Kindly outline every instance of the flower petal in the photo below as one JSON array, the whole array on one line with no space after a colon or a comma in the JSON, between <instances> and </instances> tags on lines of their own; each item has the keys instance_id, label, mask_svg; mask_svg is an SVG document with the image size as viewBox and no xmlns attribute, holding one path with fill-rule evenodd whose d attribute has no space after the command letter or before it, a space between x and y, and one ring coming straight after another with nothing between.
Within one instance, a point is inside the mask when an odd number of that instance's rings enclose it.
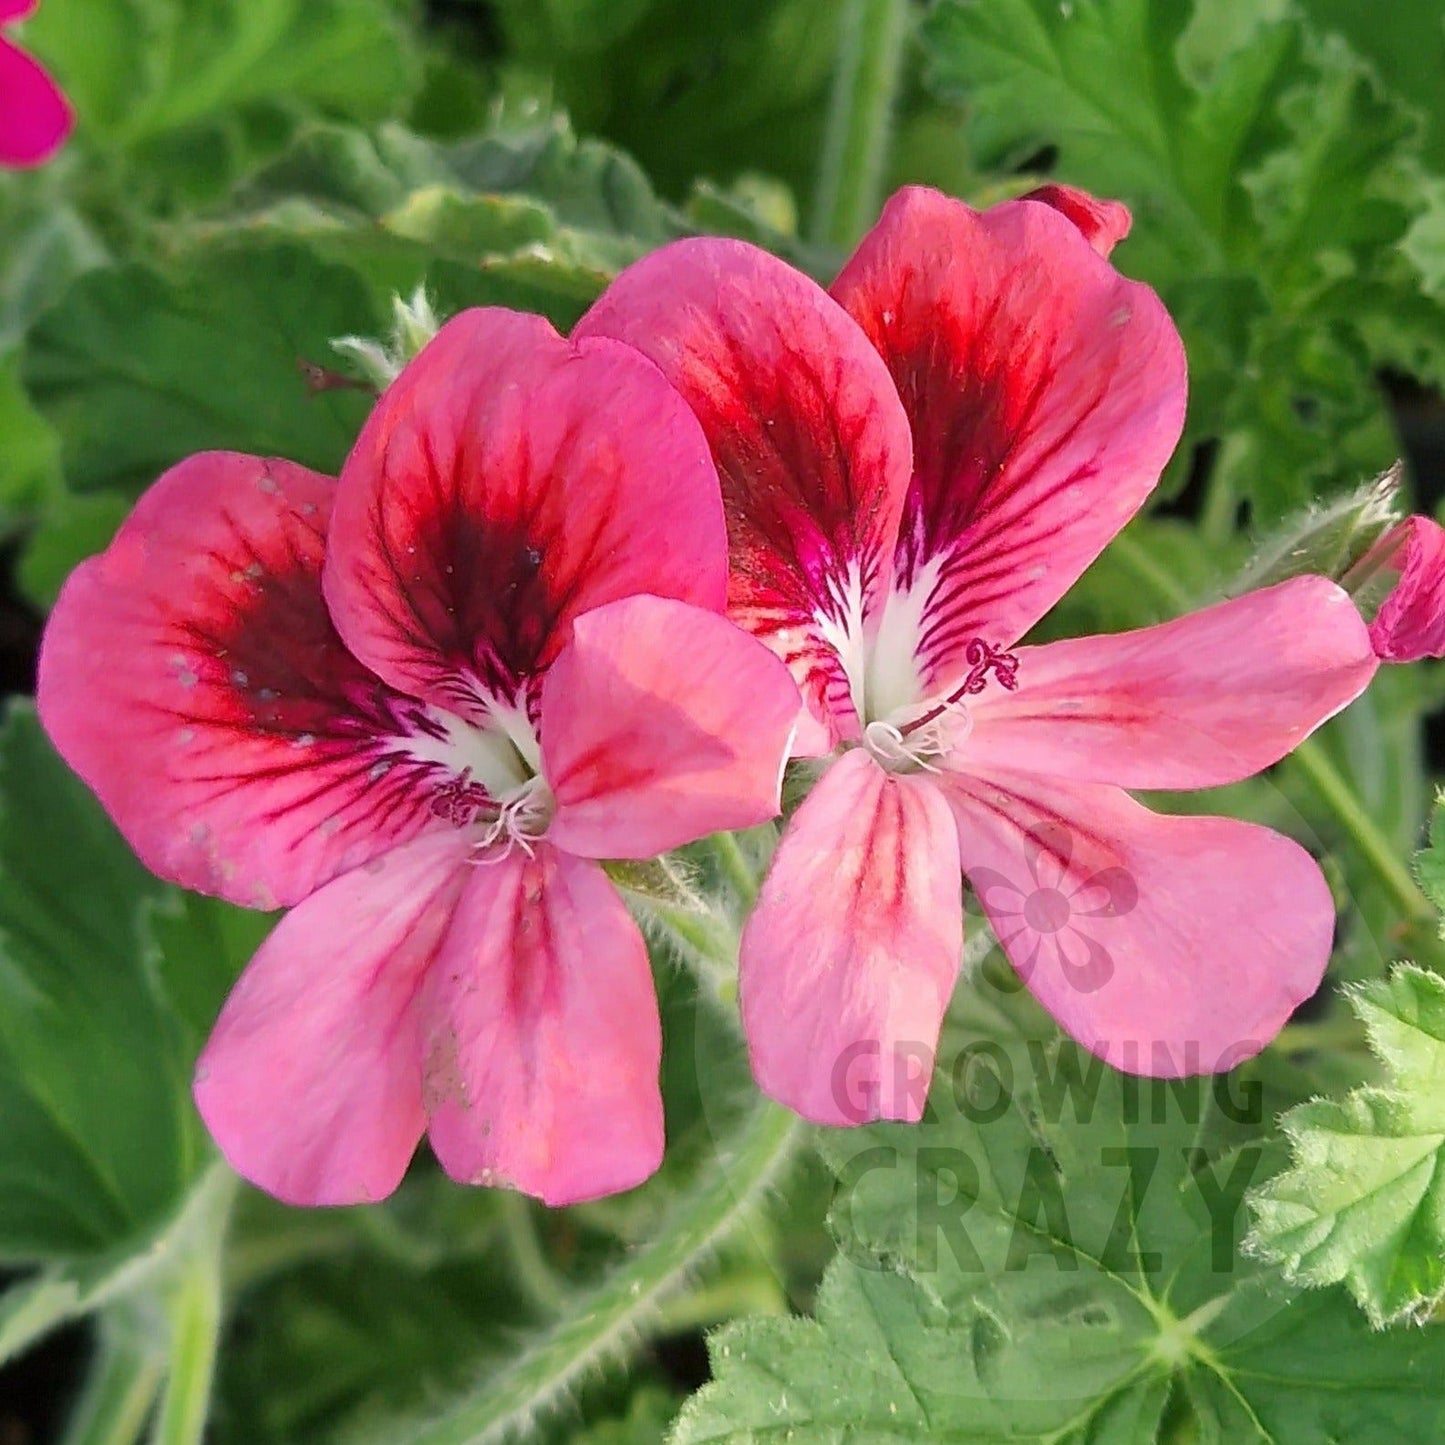
<instances>
[{"instance_id":1,"label":"flower petal","mask_svg":"<svg viewBox=\"0 0 1445 1445\"><path fill-rule=\"evenodd\" d=\"M846 636L860 633L892 552L911 463L907 424L886 370L855 325L815 283L778 259L741 241L691 238L663 248L623 271L584 318L574 334L616 336L653 358L703 423L721 477L731 550L729 615L764 640L789 664L814 715L833 739L858 733L847 677L838 654Z\"/></svg>"},{"instance_id":2,"label":"flower petal","mask_svg":"<svg viewBox=\"0 0 1445 1445\"><path fill-rule=\"evenodd\" d=\"M941 1022L959 972L962 942L962 910L957 843L948 807L930 778L886 773L863 749L855 749L832 766L791 819L741 941L740 1002L755 1077L765 1093L816 1123L845 1126L883 1117L916 1121L923 1111Z\"/></svg>"},{"instance_id":3,"label":"flower petal","mask_svg":"<svg viewBox=\"0 0 1445 1445\"><path fill-rule=\"evenodd\" d=\"M659 1082L662 1032L644 940L600 866L570 857L543 842L531 858L516 853L499 862L475 867L452 932L425 989L425 1072L431 1143L448 1174L459 1181L513 1187L557 1206L629 1189L653 1174L663 1155L663 1115Z\"/></svg>"},{"instance_id":4,"label":"flower petal","mask_svg":"<svg viewBox=\"0 0 1445 1445\"><path fill-rule=\"evenodd\" d=\"M1384 661L1408 662L1445 656L1445 529L1428 517L1416 515L1398 524L1375 550L1389 552L1390 560L1385 564L1399 573L1399 580L1383 601L1369 630L1377 655Z\"/></svg>"},{"instance_id":5,"label":"flower petal","mask_svg":"<svg viewBox=\"0 0 1445 1445\"><path fill-rule=\"evenodd\" d=\"M0 0L0 24L8 24L18 22L27 18L34 13L38 6L39 0Z\"/></svg>"},{"instance_id":6,"label":"flower petal","mask_svg":"<svg viewBox=\"0 0 1445 1445\"><path fill-rule=\"evenodd\" d=\"M1320 984L1330 954L1335 917L1331 895L1319 868L1303 847L1269 829L1223 817L1158 816L1116 788L999 772L988 777L950 773L943 779L956 817L963 866L1000 941L1034 995L1072 1038L1123 1071L1165 1077L1225 1070L1258 1052ZM1058 889L1031 887L1027 854L1041 843L1059 856L1065 878ZM993 883L1000 877L1027 895L1021 912L1010 889L1007 912L996 909ZM1069 857L1063 862L1058 836L1067 837Z\"/></svg>"},{"instance_id":7,"label":"flower petal","mask_svg":"<svg viewBox=\"0 0 1445 1445\"><path fill-rule=\"evenodd\" d=\"M973 637L1008 647L1056 602L1149 495L1179 436L1184 417L1185 365L1180 340L1159 299L1148 288L1125 280L1092 250L1073 222L1048 205L1020 200L980 213L928 189L908 188L897 194L831 288L887 362L912 424L914 467L895 563L900 591L924 590L922 658L927 683L943 684L965 669L964 650Z\"/></svg>"},{"instance_id":8,"label":"flower petal","mask_svg":"<svg viewBox=\"0 0 1445 1445\"><path fill-rule=\"evenodd\" d=\"M725 602L725 534L714 469L698 424L658 372L631 349L601 338L575 345L559 337L543 318L496 309L469 310L448 323L384 394L342 471L324 586L337 626L353 652L391 684L461 715L475 715L478 690L512 700L525 677L549 664L567 640L573 618L594 606L642 591L674 597L720 612Z\"/></svg>"},{"instance_id":9,"label":"flower petal","mask_svg":"<svg viewBox=\"0 0 1445 1445\"><path fill-rule=\"evenodd\" d=\"M593 857L648 858L714 832L752 826L778 814L781 778L799 708L798 691L786 667L756 640L722 617L672 600L643 596L608 604L576 619L572 641L559 656L544 682L541 707L543 772L556 798L557 811L547 836L567 852Z\"/></svg>"},{"instance_id":10,"label":"flower petal","mask_svg":"<svg viewBox=\"0 0 1445 1445\"><path fill-rule=\"evenodd\" d=\"M1363 690L1377 668L1367 631L1348 595L1324 577L1302 576L1153 627L1116 635L1081 638L1018 650L1018 690L988 687L969 708L974 726L960 752L960 766L987 772L1002 768L1138 788L1197 789L1238 781L1276 762Z\"/></svg>"},{"instance_id":11,"label":"flower petal","mask_svg":"<svg viewBox=\"0 0 1445 1445\"><path fill-rule=\"evenodd\" d=\"M197 1067L194 1091L198 1108L225 1157L242 1176L289 1204L336 1205L381 1200L397 1187L425 1127L416 992L448 929L454 905L473 872L465 864L466 838L451 831L412 843L332 882L281 920L232 991Z\"/></svg>"},{"instance_id":12,"label":"flower petal","mask_svg":"<svg viewBox=\"0 0 1445 1445\"><path fill-rule=\"evenodd\" d=\"M37 692L41 719L61 754L94 791L145 864L166 879L249 906L268 908L297 902L324 882L436 824L410 770L388 761L411 701L391 692L348 654L331 623L321 593L321 569L334 482L291 463L226 453L192 456L148 489L105 553L80 566L62 590L43 639Z\"/></svg>"},{"instance_id":13,"label":"flower petal","mask_svg":"<svg viewBox=\"0 0 1445 1445\"><path fill-rule=\"evenodd\" d=\"M38 62L0 36L0 166L22 168L40 165L52 157L69 135L74 119L72 110L62 91Z\"/></svg>"},{"instance_id":14,"label":"flower petal","mask_svg":"<svg viewBox=\"0 0 1445 1445\"><path fill-rule=\"evenodd\" d=\"M1128 236L1132 223L1132 217L1127 207L1118 202L1097 198L1078 188L1050 182L1028 192L1020 199L1041 202L1054 208L1071 220L1100 256L1108 257L1118 243Z\"/></svg>"}]
</instances>

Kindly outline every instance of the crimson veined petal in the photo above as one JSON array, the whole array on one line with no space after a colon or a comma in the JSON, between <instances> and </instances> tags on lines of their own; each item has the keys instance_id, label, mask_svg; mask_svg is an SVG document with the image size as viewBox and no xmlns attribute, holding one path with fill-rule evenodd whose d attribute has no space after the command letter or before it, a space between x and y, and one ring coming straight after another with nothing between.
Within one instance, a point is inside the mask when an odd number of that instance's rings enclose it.
<instances>
[{"instance_id":1,"label":"crimson veined petal","mask_svg":"<svg viewBox=\"0 0 1445 1445\"><path fill-rule=\"evenodd\" d=\"M342 472L326 565L325 590L338 628L355 654L393 685L459 715L477 717L480 696L515 699L525 678L547 666L567 640L574 617L591 608L640 591L674 597L720 612L725 601L725 535L715 473L699 425L656 368L631 349L603 338L570 344L542 318L492 308L468 311L450 321L382 396Z\"/></svg>"},{"instance_id":2,"label":"crimson veined petal","mask_svg":"<svg viewBox=\"0 0 1445 1445\"><path fill-rule=\"evenodd\" d=\"M1159 625L1121 634L1073 639L1018 650L1017 690L988 689L969 705L973 728L956 756L959 769L1005 768L1137 788L1192 789L1223 785L1252 775L1280 759L1365 689L1377 667L1369 636L1349 596L1322 576L1301 576Z\"/></svg>"},{"instance_id":3,"label":"crimson veined petal","mask_svg":"<svg viewBox=\"0 0 1445 1445\"><path fill-rule=\"evenodd\" d=\"M147 867L172 881L249 906L272 907L298 902L323 882L438 823L406 757L394 750L414 703L387 688L348 653L332 625L321 594L321 569L334 481L288 462L222 452L192 456L148 489L105 553L82 564L65 585L43 637L37 691L41 721L63 756L93 789Z\"/></svg>"},{"instance_id":4,"label":"crimson veined petal","mask_svg":"<svg viewBox=\"0 0 1445 1445\"><path fill-rule=\"evenodd\" d=\"M673 600L641 596L612 603L577 618L571 643L561 652L544 682L541 707L542 763L557 809L548 837L566 851L591 857L648 858L713 832L753 826L778 814L782 773L799 708L798 691L786 667L759 642L723 617Z\"/></svg>"},{"instance_id":5,"label":"crimson veined petal","mask_svg":"<svg viewBox=\"0 0 1445 1445\"><path fill-rule=\"evenodd\" d=\"M36 60L0 36L0 167L30 167L44 163L58 150L69 134L75 117L61 89ZM8 15L0 14L0 20L22 17L29 8L24 6Z\"/></svg>"},{"instance_id":6,"label":"crimson veined petal","mask_svg":"<svg viewBox=\"0 0 1445 1445\"><path fill-rule=\"evenodd\" d=\"M663 248L623 271L583 319L575 334L616 336L650 356L691 405L707 435L722 483L730 543L729 614L771 646L793 669L810 709L832 738L857 736L857 724L841 649L857 640L885 582L911 463L907 424L886 370L854 323L814 282L775 257L737 240L688 239Z\"/></svg>"},{"instance_id":7,"label":"crimson veined petal","mask_svg":"<svg viewBox=\"0 0 1445 1445\"><path fill-rule=\"evenodd\" d=\"M457 899L474 871L466 865L467 841L450 831L410 843L332 882L286 916L264 944L232 991L197 1067L194 1092L200 1112L225 1157L242 1176L290 1204L305 1205L355 1204L382 1199L398 1185L425 1127L417 991L446 934Z\"/></svg>"},{"instance_id":8,"label":"crimson veined petal","mask_svg":"<svg viewBox=\"0 0 1445 1445\"><path fill-rule=\"evenodd\" d=\"M886 773L864 749L854 749L830 767L788 825L743 936L740 954L740 1003L754 1073L763 1091L812 1121L830 1125L856 1124L879 1118L918 1120L926 1101L941 1022L959 971L962 945L962 902L956 834L947 804L929 777Z\"/></svg>"},{"instance_id":9,"label":"crimson veined petal","mask_svg":"<svg viewBox=\"0 0 1445 1445\"><path fill-rule=\"evenodd\" d=\"M1149 811L1118 788L999 771L988 775L944 774L940 781L953 807L964 874L1015 879L1026 895L1022 911L994 918L994 887L979 889L979 901L1028 987L1071 1038L1125 1072L1165 1077L1227 1070L1262 1049L1320 984L1331 951L1335 916L1329 889L1314 859L1292 840L1257 825L1220 817L1163 816ZM1028 853L1062 834L1068 836L1068 858L1057 855L1062 879L1057 887L1032 886Z\"/></svg>"},{"instance_id":10,"label":"crimson veined petal","mask_svg":"<svg viewBox=\"0 0 1445 1445\"><path fill-rule=\"evenodd\" d=\"M663 1116L659 1080L661 1048L660 1020L646 948L635 923L598 864L568 856L543 841L533 852L475 866L452 928L424 990L424 1064L431 1143L448 1174L462 1182L509 1186L559 1206L631 1188L656 1171L663 1153Z\"/></svg>"},{"instance_id":11,"label":"crimson veined petal","mask_svg":"<svg viewBox=\"0 0 1445 1445\"><path fill-rule=\"evenodd\" d=\"M1431 518L1416 515L1403 520L1384 537L1362 564L1362 569L1378 568L1399 577L1379 608L1368 632L1377 654L1383 661L1402 662L1445 656L1445 530Z\"/></svg>"},{"instance_id":12,"label":"crimson veined petal","mask_svg":"<svg viewBox=\"0 0 1445 1445\"><path fill-rule=\"evenodd\" d=\"M928 189L909 188L897 194L831 288L885 359L912 425L914 469L895 559L897 585L922 619L918 650L925 686L945 683L962 670L971 639L1008 647L1056 602L1148 496L1178 439L1185 411L1185 362L1180 340L1157 295L1123 278L1091 248L1074 223L1049 205L1019 200L980 213Z\"/></svg>"},{"instance_id":13,"label":"crimson veined petal","mask_svg":"<svg viewBox=\"0 0 1445 1445\"><path fill-rule=\"evenodd\" d=\"M1078 188L1056 183L1049 183L1029 191L1019 199L1041 202L1049 205L1071 220L1094 249L1106 258L1118 243L1128 236L1132 223L1132 217L1127 207L1118 202L1097 198Z\"/></svg>"}]
</instances>

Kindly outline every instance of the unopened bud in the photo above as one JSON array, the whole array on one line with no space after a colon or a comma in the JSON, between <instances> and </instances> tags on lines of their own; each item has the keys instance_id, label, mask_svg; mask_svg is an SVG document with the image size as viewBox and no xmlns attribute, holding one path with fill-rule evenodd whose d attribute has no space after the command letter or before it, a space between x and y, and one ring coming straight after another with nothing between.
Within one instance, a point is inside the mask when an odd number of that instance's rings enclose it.
<instances>
[{"instance_id":1,"label":"unopened bud","mask_svg":"<svg viewBox=\"0 0 1445 1445\"><path fill-rule=\"evenodd\" d=\"M345 336L331 340L333 349L349 360L378 391L385 390L404 368L434 338L440 324L423 286L418 286L409 299L392 296L392 331L387 341L357 336Z\"/></svg>"}]
</instances>

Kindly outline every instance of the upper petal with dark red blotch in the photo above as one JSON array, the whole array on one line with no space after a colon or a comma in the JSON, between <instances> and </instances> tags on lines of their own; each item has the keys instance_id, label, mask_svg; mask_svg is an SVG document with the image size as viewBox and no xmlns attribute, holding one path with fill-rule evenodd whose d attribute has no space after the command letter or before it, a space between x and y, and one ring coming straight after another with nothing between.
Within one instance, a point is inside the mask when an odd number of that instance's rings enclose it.
<instances>
[{"instance_id":1,"label":"upper petal with dark red blotch","mask_svg":"<svg viewBox=\"0 0 1445 1445\"><path fill-rule=\"evenodd\" d=\"M974 636L996 646L1010 646L1055 603L1145 500L1178 440L1185 412L1185 361L1178 335L1154 292L1120 277L1061 212L1037 201L1010 202L981 213L930 190L912 187L897 194L834 284L833 293L855 317L886 361L912 424L914 468L895 561L899 588L926 590L920 657L927 682L940 684L965 671L964 650Z\"/></svg>"},{"instance_id":2,"label":"upper petal with dark red blotch","mask_svg":"<svg viewBox=\"0 0 1445 1445\"><path fill-rule=\"evenodd\" d=\"M1224 785L1252 775L1276 762L1365 689L1378 667L1368 633L1351 599L1333 581L1304 575L1162 624L1121 634L1073 639L1018 650L1017 690L989 687L968 706L973 726L959 753L959 766L986 772L1001 768L1137 788L1186 790Z\"/></svg>"},{"instance_id":3,"label":"upper petal with dark red blotch","mask_svg":"<svg viewBox=\"0 0 1445 1445\"><path fill-rule=\"evenodd\" d=\"M647 950L636 925L599 865L571 857L542 841L531 858L518 851L503 859L475 866L453 926L423 991L425 1080L431 1144L447 1173L461 1182L510 1186L556 1206L630 1189L656 1171L663 1154L663 1115L659 1079L662 1034Z\"/></svg>"},{"instance_id":4,"label":"upper petal with dark red blotch","mask_svg":"<svg viewBox=\"0 0 1445 1445\"><path fill-rule=\"evenodd\" d=\"M737 240L689 239L663 248L623 271L579 324L576 334L617 336L653 358L701 420L717 464L727 512L731 560L729 615L767 642L792 668L812 714L831 738L857 736L857 720L835 643L851 625L856 631L886 578L911 464L907 424L886 370L853 322L813 281L771 255Z\"/></svg>"},{"instance_id":5,"label":"upper petal with dark red blotch","mask_svg":"<svg viewBox=\"0 0 1445 1445\"><path fill-rule=\"evenodd\" d=\"M61 593L43 638L37 693L41 720L59 751L96 794L146 865L166 879L249 906L273 907L297 902L329 879L437 823L395 745L416 705L391 691L349 655L332 625L321 594L321 568L334 481L285 461L214 452L191 457L148 489L105 553L80 565Z\"/></svg>"},{"instance_id":6,"label":"upper petal with dark red blotch","mask_svg":"<svg viewBox=\"0 0 1445 1445\"><path fill-rule=\"evenodd\" d=\"M342 471L324 583L336 626L357 656L393 685L461 715L477 717L477 690L511 700L525 677L545 667L567 641L573 618L591 608L637 592L673 597L719 612L725 601L726 545L715 472L699 425L656 369L630 348L604 338L569 344L542 318L492 308L465 312L449 322L385 392Z\"/></svg>"},{"instance_id":7,"label":"upper petal with dark red blotch","mask_svg":"<svg viewBox=\"0 0 1445 1445\"><path fill-rule=\"evenodd\" d=\"M1132 223L1132 217L1127 207L1118 202L1097 198L1078 188L1056 183L1048 183L1024 194L1020 199L1041 202L1052 207L1070 219L1098 253L1107 258L1118 243L1128 236Z\"/></svg>"},{"instance_id":8,"label":"upper petal with dark red blotch","mask_svg":"<svg viewBox=\"0 0 1445 1445\"><path fill-rule=\"evenodd\" d=\"M450 829L404 846L330 883L283 919L246 969L229 997L197 1066L194 1091L199 1110L226 1159L243 1177L290 1204L351 1205L383 1199L397 1187L423 1131L422 1060L416 995L449 929L457 899L475 871L466 862L469 839Z\"/></svg>"},{"instance_id":9,"label":"upper petal with dark red blotch","mask_svg":"<svg viewBox=\"0 0 1445 1445\"><path fill-rule=\"evenodd\" d=\"M668 599L640 596L609 604L577 619L572 640L559 656L543 685L541 712L542 770L557 802L548 837L558 848L587 857L646 859L717 831L749 827L777 816L782 774L799 708L798 691L786 667L764 645L723 617Z\"/></svg>"},{"instance_id":10,"label":"upper petal with dark red blotch","mask_svg":"<svg viewBox=\"0 0 1445 1445\"><path fill-rule=\"evenodd\" d=\"M0 166L26 168L42 164L56 152L68 136L73 124L73 112L61 89L36 60L0 36ZM29 7L21 6L18 12L6 18L20 18Z\"/></svg>"},{"instance_id":11,"label":"upper petal with dark red blotch","mask_svg":"<svg viewBox=\"0 0 1445 1445\"><path fill-rule=\"evenodd\" d=\"M1126 1072L1166 1077L1227 1070L1262 1049L1320 983L1331 952L1335 915L1331 894L1317 864L1300 845L1263 827L1229 818L1156 815L1120 788L1000 772L985 776L949 771L939 780L954 809L962 864L993 930L1029 988L1065 1031L1080 1044Z\"/></svg>"},{"instance_id":12,"label":"upper petal with dark red blotch","mask_svg":"<svg viewBox=\"0 0 1445 1445\"><path fill-rule=\"evenodd\" d=\"M762 1091L814 1122L846 1126L884 1117L917 1121L924 1107L941 1023L960 967L963 923L957 840L948 806L930 777L886 773L864 749L853 749L830 767L789 823L742 938L738 992L753 1071Z\"/></svg>"},{"instance_id":13,"label":"upper petal with dark red blotch","mask_svg":"<svg viewBox=\"0 0 1445 1445\"><path fill-rule=\"evenodd\" d=\"M1370 628L1370 638L1378 656L1384 661L1405 662L1445 656L1445 530L1431 518L1417 515L1400 522L1371 552L1383 559L1380 566L1398 573L1398 580L1382 603Z\"/></svg>"}]
</instances>

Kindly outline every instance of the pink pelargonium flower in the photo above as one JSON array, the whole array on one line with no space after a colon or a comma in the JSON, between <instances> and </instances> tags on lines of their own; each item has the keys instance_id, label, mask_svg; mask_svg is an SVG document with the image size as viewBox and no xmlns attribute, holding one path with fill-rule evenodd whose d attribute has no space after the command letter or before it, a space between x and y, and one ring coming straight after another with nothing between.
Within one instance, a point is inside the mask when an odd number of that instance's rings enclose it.
<instances>
[{"instance_id":1,"label":"pink pelargonium flower","mask_svg":"<svg viewBox=\"0 0 1445 1445\"><path fill-rule=\"evenodd\" d=\"M538 317L481 309L454 318L384 394L336 482L288 462L214 453L183 461L144 496L107 551L72 575L54 611L40 656L39 709L47 731L147 864L164 878L249 906L293 905L232 991L196 1071L195 1099L224 1154L242 1175L291 1203L336 1204L382 1198L396 1186L425 1128L444 1169L461 1181L508 1184L556 1205L631 1187L656 1169L663 1147L659 1018L644 939L596 859L642 859L701 836L773 817L799 695L784 665L725 618L726 538L715 472L700 427L651 363L611 340L564 341Z\"/></svg>"},{"instance_id":2,"label":"pink pelargonium flower","mask_svg":"<svg viewBox=\"0 0 1445 1445\"><path fill-rule=\"evenodd\" d=\"M49 160L67 139L73 124L73 113L62 91L39 63L0 34L0 167L29 168ZM24 20L36 10L39 0L0 0L0 25Z\"/></svg>"},{"instance_id":3,"label":"pink pelargonium flower","mask_svg":"<svg viewBox=\"0 0 1445 1445\"><path fill-rule=\"evenodd\" d=\"M1123 226L1117 212L1089 201L1065 213L1036 197L978 212L924 188L897 194L828 293L768 254L734 240L684 239L628 268L582 322L578 335L619 337L655 360L701 418L722 478L732 552L730 613L787 659L806 696L811 748L829 756L820 780L789 822L742 943L740 993L754 1069L765 1091L809 1118L831 1124L920 1116L941 1020L960 967L961 869L1027 985L1070 1035L1120 1068L1161 1075L1219 1069L1259 1049L1319 982L1330 950L1334 908L1316 863L1292 840L1236 819L1156 815L1125 789L1197 789L1231 782L1266 768L1361 691L1377 666L1364 625L1346 594L1323 578L1303 578L1137 633L1016 647L1146 499L1181 432L1186 368L1180 340L1156 295L1116 273L1103 254Z\"/></svg>"}]
</instances>

